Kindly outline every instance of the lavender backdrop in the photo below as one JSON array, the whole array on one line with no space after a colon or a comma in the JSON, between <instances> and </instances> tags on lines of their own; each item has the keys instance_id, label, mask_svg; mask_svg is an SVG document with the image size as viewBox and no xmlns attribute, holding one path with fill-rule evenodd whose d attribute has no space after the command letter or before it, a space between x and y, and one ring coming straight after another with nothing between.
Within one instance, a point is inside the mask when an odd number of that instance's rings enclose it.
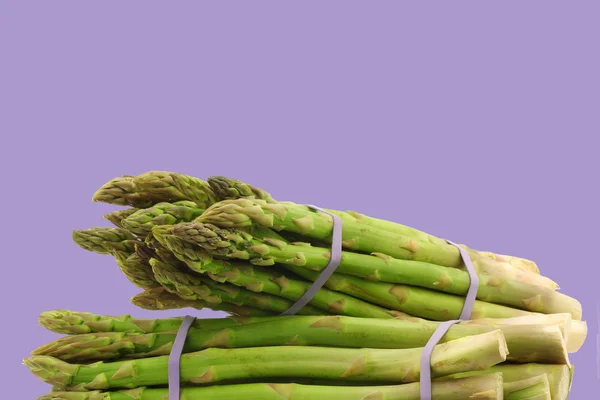
<instances>
[{"instance_id":1,"label":"lavender backdrop","mask_svg":"<svg viewBox=\"0 0 600 400\"><path fill-rule=\"evenodd\" d=\"M56 337L36 325L37 313L60 307L111 314L131 313L143 317L175 315L180 312L151 313L136 309L127 301L137 290L125 280L109 257L84 252L71 242L71 230L106 224L101 215L114 208L90 202L93 191L110 178L159 168L206 177L219 173L245 180L270 190L276 197L341 209L355 209L374 216L398 221L474 247L536 259L544 274L560 282L563 291L580 299L591 330L584 348L572 357L576 370L572 399L583 399L599 388L596 341L599 270L598 211L600 57L597 1L560 2L542 1L487 3L471 1L430 3L329 1L321 2L106 2L94 4L70 1L39 2L5 0L0 6L0 130L2 134L3 276L0 368L9 378L1 385L5 398L31 399L50 390L19 364L31 349Z\"/></svg>"}]
</instances>

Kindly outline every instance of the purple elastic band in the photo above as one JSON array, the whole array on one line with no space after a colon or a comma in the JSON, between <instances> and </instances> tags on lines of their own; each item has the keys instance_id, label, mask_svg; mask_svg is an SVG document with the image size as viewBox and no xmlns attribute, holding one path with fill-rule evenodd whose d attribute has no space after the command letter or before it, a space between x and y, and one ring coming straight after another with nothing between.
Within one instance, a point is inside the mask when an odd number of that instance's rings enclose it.
<instances>
[{"instance_id":1,"label":"purple elastic band","mask_svg":"<svg viewBox=\"0 0 600 400\"><path fill-rule=\"evenodd\" d=\"M458 248L470 278L470 284L460 316L458 320L453 320L441 322L436 329L424 348L421 356L420 365L420 400L432 400L431 365L431 356L435 347L450 328L451 326L464 320L469 320L474 306L479 285L479 279L468 253L465 249L447 239L446 241Z\"/></svg>"},{"instance_id":2,"label":"purple elastic band","mask_svg":"<svg viewBox=\"0 0 600 400\"><path fill-rule=\"evenodd\" d=\"M196 318L191 316L186 316L183 321L178 331L169 356L168 365L168 380L169 400L180 400L180 359L187 336L189 330Z\"/></svg>"},{"instance_id":3,"label":"purple elastic band","mask_svg":"<svg viewBox=\"0 0 600 400\"><path fill-rule=\"evenodd\" d=\"M287 310L279 315L283 316L294 315L310 302L313 298L335 271L341 262L342 252L342 220L336 215L316 206L310 205L305 205L308 207L330 215L333 219L332 246L330 260L327 266L300 299Z\"/></svg>"}]
</instances>

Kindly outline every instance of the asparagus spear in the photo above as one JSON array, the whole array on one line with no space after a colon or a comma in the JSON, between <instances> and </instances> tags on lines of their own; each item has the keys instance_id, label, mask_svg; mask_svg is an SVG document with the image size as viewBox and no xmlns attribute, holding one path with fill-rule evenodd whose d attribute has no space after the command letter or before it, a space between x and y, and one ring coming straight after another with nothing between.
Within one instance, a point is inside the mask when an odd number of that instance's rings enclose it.
<instances>
[{"instance_id":1,"label":"asparagus spear","mask_svg":"<svg viewBox=\"0 0 600 400\"><path fill-rule=\"evenodd\" d=\"M137 253L131 254L120 252L114 252L114 256L120 269L127 278L131 282L138 287L145 289L159 287L160 285L156 280L149 265L145 263L143 259Z\"/></svg>"},{"instance_id":2,"label":"asparagus spear","mask_svg":"<svg viewBox=\"0 0 600 400\"><path fill-rule=\"evenodd\" d=\"M343 274L335 273L325 283L326 289L352 296L353 300L361 299L370 304L375 304L410 315L436 320L458 319L464 304L465 298L411 286L369 281ZM237 285L251 285L258 290L264 290L264 283L281 281L277 268L266 269L234 263L230 264L216 259L199 246L182 240L177 236L170 234L172 227L156 227L153 234L165 242L167 247L187 264L193 270L204 273L207 264L211 268L213 264L219 264L216 280L226 280ZM529 312L490 303L476 301L471 315L471 319L484 318L505 318L530 315ZM317 280L319 273L287 264L286 269L309 280ZM340 314L365 317L364 314L349 313L336 308L328 310L336 314ZM299 297L308 288L308 284L302 282L304 289L295 296ZM276 287L269 287L265 290L273 290L272 294L279 295ZM284 275L285 289L287 289L290 278ZM315 299L324 293L329 294L329 290L321 289ZM370 315L376 318L386 318L381 315ZM223 273L222 266L226 268ZM284 297L286 292L281 292ZM208 271L214 275L214 271Z\"/></svg>"},{"instance_id":3,"label":"asparagus spear","mask_svg":"<svg viewBox=\"0 0 600 400\"><path fill-rule=\"evenodd\" d=\"M181 392L181 400L191 400L195 399L210 400L235 399L256 400L313 400L332 399L355 400L420 400L420 383L413 383L398 385L372 386L345 386L303 385L292 383L248 383L232 385L219 385L204 387L182 387ZM503 400L502 379L501 373L489 374L452 381L436 381L432 383L432 397L437 400L453 400L460 399L483 400ZM169 393L167 388L149 388L144 387L122 391L104 392L100 391L80 392L53 392L37 400L163 400L168 398ZM510 397L508 400L523 400Z\"/></svg>"},{"instance_id":4,"label":"asparagus spear","mask_svg":"<svg viewBox=\"0 0 600 400\"><path fill-rule=\"evenodd\" d=\"M405 349L425 346L439 324L434 322L416 322L401 320L358 318L339 316L296 316L287 318L228 327L221 329L192 329L188 334L183 353L199 351L211 347L231 348L297 345L359 348L364 347L372 348ZM106 360L123 357L139 358L169 354L175 339L176 331L171 332L141 334L137 333L109 332L67 336L42 346L31 354L51 356L70 362ZM499 329L503 332L508 346L508 360L516 362L540 362L569 364L566 348L560 329L557 325L513 325L509 324L469 325L458 324L451 327L440 343Z\"/></svg>"},{"instance_id":5,"label":"asparagus spear","mask_svg":"<svg viewBox=\"0 0 600 400\"><path fill-rule=\"evenodd\" d=\"M265 316L270 314L267 312L249 307L238 306L233 304L224 304L212 305L200 300L185 300L176 295L169 293L162 287L149 289L142 292L132 298L131 302L138 307L148 310L166 310L188 308L200 310L204 308L209 308L216 311L223 311L234 315L253 316Z\"/></svg>"},{"instance_id":6,"label":"asparagus spear","mask_svg":"<svg viewBox=\"0 0 600 400\"><path fill-rule=\"evenodd\" d=\"M546 374L540 375L514 382L506 382L503 384L505 400L551 400L551 394L549 381Z\"/></svg>"},{"instance_id":7,"label":"asparagus spear","mask_svg":"<svg viewBox=\"0 0 600 400\"><path fill-rule=\"evenodd\" d=\"M484 251L478 251L480 255L496 260L496 261L508 263L516 267L535 273L540 274L539 268L535 262L524 258Z\"/></svg>"},{"instance_id":8,"label":"asparagus spear","mask_svg":"<svg viewBox=\"0 0 600 400\"><path fill-rule=\"evenodd\" d=\"M169 332L178 330L183 318L147 319L134 318L129 315L117 316L106 316L85 312L79 312L67 310L52 310L40 314L39 323L45 328L56 333L67 334L77 334L107 332L145 333L154 333ZM488 328L493 328L497 329L506 326L534 325L539 326L557 326L566 342L570 342L572 335L570 325L581 321L572 321L569 314L555 314L549 315L538 314L524 317L490 319L486 318L474 320L462 321L458 325L477 326L482 325ZM291 318L297 318L297 316L274 316L270 317L234 317L210 319L204 319L200 322L196 321L192 327L196 329L219 330L239 325L268 322L275 320L280 321ZM422 323L426 326L434 322L417 318L405 319L414 323ZM340 318L352 318L340 316ZM380 323L381 319L375 319ZM368 324L367 320L363 320Z\"/></svg>"},{"instance_id":9,"label":"asparagus spear","mask_svg":"<svg viewBox=\"0 0 600 400\"><path fill-rule=\"evenodd\" d=\"M406 285L367 281L353 276L338 273L334 273L325 283L325 287L331 290L347 294L377 305L418 317L438 321L442 321L459 318L465 302L464 297L452 295L417 287ZM486 318L509 318L534 315L530 312L476 300L474 303L470 319ZM309 280L317 280L319 273L299 267L288 265L286 269Z\"/></svg>"},{"instance_id":10,"label":"asparagus spear","mask_svg":"<svg viewBox=\"0 0 600 400\"><path fill-rule=\"evenodd\" d=\"M144 208L149 207L152 203L152 201L141 194L136 192L133 181L134 176L125 176L115 178L106 183L94 193L92 200L95 202L101 202L118 205L133 206L131 207Z\"/></svg>"},{"instance_id":11,"label":"asparagus spear","mask_svg":"<svg viewBox=\"0 0 600 400\"><path fill-rule=\"evenodd\" d=\"M420 359L423 348L403 349L353 349L298 346L228 349L212 348L182 355L180 367L181 382L200 385L249 378L315 378L354 381L411 383L419 380ZM60 388L83 391L116 388L130 388L154 385L167 384L168 356L105 363L101 362L89 365L83 364L69 364L56 358L47 356L33 356L24 360L25 365L39 378ZM504 337L500 329L482 334L459 339L438 345L434 348L431 358L431 377L439 377L467 371L485 369L504 361L508 352Z\"/></svg>"},{"instance_id":12,"label":"asparagus spear","mask_svg":"<svg viewBox=\"0 0 600 400\"><path fill-rule=\"evenodd\" d=\"M155 319L145 319L135 318L130 315L114 316L99 315L94 313L65 310L53 310L40 313L38 323L46 329L59 334L76 335L90 333L116 332L135 333L160 333L176 331L180 328L183 318L179 317ZM294 316L246 317L233 316L224 318L205 318L195 321L192 326L195 330L206 329L223 329L234 326L276 320L280 321ZM170 295L164 288L150 290L159 293Z\"/></svg>"},{"instance_id":13,"label":"asparagus spear","mask_svg":"<svg viewBox=\"0 0 600 400\"><path fill-rule=\"evenodd\" d=\"M351 220L352 222L374 227L386 231L408 237L412 237L421 241L443 246L448 244L445 240L416 229L408 226L385 220L375 218L353 211L342 212L333 210L327 210L339 216L345 220ZM463 245L463 247L482 256L490 258L500 262L507 263L515 267L538 274L540 272L536 264L532 261L513 256L501 255L490 252L484 252L471 249Z\"/></svg>"},{"instance_id":14,"label":"asparagus spear","mask_svg":"<svg viewBox=\"0 0 600 400\"><path fill-rule=\"evenodd\" d=\"M333 228L333 219L328 215L291 202L270 203L256 199L238 199L219 202L210 207L195 221L209 223L226 228L244 228L257 224L269 228L297 233L313 239L330 242ZM343 218L342 241L343 247L354 251L369 253L383 253L395 258L427 262L453 268L463 268L463 263L459 250L453 245L432 243L358 223L349 218ZM477 271L497 278L512 279L554 289L559 288L556 283L547 278L528 271L524 271L479 255L470 250L470 256Z\"/></svg>"},{"instance_id":15,"label":"asparagus spear","mask_svg":"<svg viewBox=\"0 0 600 400\"><path fill-rule=\"evenodd\" d=\"M225 200L242 198L259 199L272 203L276 202L269 193L264 190L238 180L233 179L222 176L215 176L208 178L208 182L219 200Z\"/></svg>"},{"instance_id":16,"label":"asparagus spear","mask_svg":"<svg viewBox=\"0 0 600 400\"><path fill-rule=\"evenodd\" d=\"M548 378L552 400L567 400L571 383L571 371L569 367L565 365L528 363L530 364L500 364L485 370L477 371L473 370L468 372L455 374L440 379L444 380L449 379L462 378L470 376L477 376L481 374L496 373L501 373L505 382L513 382L534 377L539 375L546 374Z\"/></svg>"},{"instance_id":17,"label":"asparagus spear","mask_svg":"<svg viewBox=\"0 0 600 400\"><path fill-rule=\"evenodd\" d=\"M228 200L241 198L256 199L264 200L270 203L277 203L269 193L261 189L237 180L221 176L208 178L208 182L215 193L220 200ZM341 212L339 211L329 210L341 216L352 216L358 222L402 235L414 237L424 241L446 245L447 243L442 239L410 227L392 222L371 217L352 211ZM488 252L476 251L481 255L501 262L505 262L519 268L539 274L539 270L535 262L521 258Z\"/></svg>"},{"instance_id":18,"label":"asparagus spear","mask_svg":"<svg viewBox=\"0 0 600 400\"><path fill-rule=\"evenodd\" d=\"M301 298L310 286L310 282L294 279L273 270L265 270L249 265L234 263L216 259L199 247L185 242L170 234L170 226L158 226L153 229L153 236L191 269L196 272L208 274L212 279L222 282L228 282L238 286L242 286L252 291L265 293L286 298L295 301ZM392 318L395 314L390 311L344 294L335 292L322 288L313 298L309 304L329 313L340 314L362 317L385 318Z\"/></svg>"},{"instance_id":19,"label":"asparagus spear","mask_svg":"<svg viewBox=\"0 0 600 400\"><path fill-rule=\"evenodd\" d=\"M161 286L155 280L150 267L140 255L140 246L143 246L143 242L134 237L129 231L121 228L110 228L96 227L86 230L77 230L73 231L73 239L75 243L85 250L92 251L101 254L110 254L114 256L120 269L130 282L143 289Z\"/></svg>"},{"instance_id":20,"label":"asparagus spear","mask_svg":"<svg viewBox=\"0 0 600 400\"><path fill-rule=\"evenodd\" d=\"M154 204L162 202L174 202L182 200L189 200L204 209L218 200L207 182L191 176L164 171L150 171L134 177L128 176L111 180L100 188L93 197L93 201L100 201L113 204L126 205L139 208L147 208Z\"/></svg>"},{"instance_id":21,"label":"asparagus spear","mask_svg":"<svg viewBox=\"0 0 600 400\"><path fill-rule=\"evenodd\" d=\"M180 201L173 203L167 203L165 202L159 203L149 208L139 210L121 221L124 228L131 232L143 237L145 237L151 233L153 227L159 225L172 225L181 222L192 221L203 213L205 209L199 208L193 201Z\"/></svg>"},{"instance_id":22,"label":"asparagus spear","mask_svg":"<svg viewBox=\"0 0 600 400\"><path fill-rule=\"evenodd\" d=\"M277 263L297 266L320 272L327 267L331 256L329 249L317 247L292 245L281 240L267 238L263 240L241 230L219 228L214 225L197 222L175 224L171 232L185 241L196 244L217 255L247 260L256 265L270 266ZM470 284L470 277L466 271L422 262L396 259L383 254L367 255L344 251L339 265L336 271L370 280L412 285L464 296L468 291ZM478 273L480 282L477 299L497 304L502 304L530 311L549 314L554 313L571 313L575 319L581 319L581 305L577 300L550 289L518 281L492 277Z\"/></svg>"},{"instance_id":23,"label":"asparagus spear","mask_svg":"<svg viewBox=\"0 0 600 400\"><path fill-rule=\"evenodd\" d=\"M127 208L129 209L124 209L111 212L103 216L117 227L122 228L121 221L138 211L140 209L134 208Z\"/></svg>"},{"instance_id":24,"label":"asparagus spear","mask_svg":"<svg viewBox=\"0 0 600 400\"><path fill-rule=\"evenodd\" d=\"M229 303L241 306L248 306L264 310L271 313L283 313L292 306L293 302L279 297L261 293L256 293L249 290L225 283L218 283L209 278L184 272L167 263L152 258L150 262L157 281L170 292L186 300L202 300L212 306L224 303ZM308 305L301 310L299 314L314 315L324 314L323 312Z\"/></svg>"},{"instance_id":25,"label":"asparagus spear","mask_svg":"<svg viewBox=\"0 0 600 400\"><path fill-rule=\"evenodd\" d=\"M73 230L72 237L74 242L83 249L101 254L112 254L117 251L133 254L135 250L135 244L141 242L131 233L124 229L118 228L94 227L86 230Z\"/></svg>"},{"instance_id":26,"label":"asparagus spear","mask_svg":"<svg viewBox=\"0 0 600 400\"><path fill-rule=\"evenodd\" d=\"M567 349L569 353L575 353L582 347L587 335L587 325L585 321L573 320L569 314L553 314L547 315L537 314L533 314L525 317L519 317L502 320L490 319L477 319L460 322L464 324L478 324L482 323L487 325L496 321L510 321L511 324L517 324L536 325L538 324L549 325L557 324L560 328L567 345Z\"/></svg>"}]
</instances>

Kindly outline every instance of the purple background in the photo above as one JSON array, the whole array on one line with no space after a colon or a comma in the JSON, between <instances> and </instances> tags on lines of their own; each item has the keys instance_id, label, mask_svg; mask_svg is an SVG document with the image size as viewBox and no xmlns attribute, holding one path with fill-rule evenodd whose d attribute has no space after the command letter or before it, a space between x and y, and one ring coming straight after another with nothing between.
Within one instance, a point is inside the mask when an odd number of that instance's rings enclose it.
<instances>
[{"instance_id":1,"label":"purple background","mask_svg":"<svg viewBox=\"0 0 600 400\"><path fill-rule=\"evenodd\" d=\"M563 291L580 299L591 330L584 348L572 357L576 370L572 399L590 398L590 390L599 387L596 362L598 283L598 188L600 119L599 1L558 2L542 1L486 3L472 1L429 3L328 1L324 2L122 2L106 3L4 1L0 7L0 91L3 185L3 312L1 370L10 377L3 385L4 396L29 400L50 390L19 364L31 349L56 337L36 325L37 313L56 308L141 316L177 315L181 312L150 313L134 308L127 300L138 292L122 277L110 257L85 252L71 242L71 230L107 224L101 216L115 207L91 203L92 192L111 177L156 169L171 170L200 176L229 175L266 188L278 198L361 212L404 223L476 248L536 259L544 274L560 282Z\"/></svg>"}]
</instances>

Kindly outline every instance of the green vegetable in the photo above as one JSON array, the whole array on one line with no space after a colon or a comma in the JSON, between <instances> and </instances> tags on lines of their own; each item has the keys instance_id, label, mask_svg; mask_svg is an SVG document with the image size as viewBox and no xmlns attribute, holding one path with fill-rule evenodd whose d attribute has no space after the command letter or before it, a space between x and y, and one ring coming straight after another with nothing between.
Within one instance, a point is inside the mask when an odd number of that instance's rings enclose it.
<instances>
[{"instance_id":1,"label":"green vegetable","mask_svg":"<svg viewBox=\"0 0 600 400\"><path fill-rule=\"evenodd\" d=\"M257 400L316 400L329 399L352 400L420 400L420 387L419 383L379 386L329 386L303 385L291 383L250 383L233 385L218 385L206 387L185 387L181 389L181 400L213 400L234 399ZM432 395L435 400L454 400L461 399L484 400L503 400L502 375L497 373L451 381L436 381L432 383ZM168 398L168 389L164 388L142 388L109 392L96 391L86 392L53 392L36 400L164 400ZM524 400L521 398L509 398L507 400Z\"/></svg>"},{"instance_id":2,"label":"green vegetable","mask_svg":"<svg viewBox=\"0 0 600 400\"><path fill-rule=\"evenodd\" d=\"M222 201L211 206L195 221L210 223L225 228L246 228L256 224L279 231L282 230L299 234L312 239L331 242L333 223L332 217L324 213L310 209L308 207L289 202L270 203L257 199L238 199ZM344 215L342 227L342 246L349 250L366 253L382 253L395 258L419 261L455 268L463 268L463 262L458 249L453 245L427 242L360 223L351 214L335 211L339 215ZM558 287L556 283L545 277L501 263L471 251L470 256L477 271L497 278L512 279L554 289Z\"/></svg>"},{"instance_id":3,"label":"green vegetable","mask_svg":"<svg viewBox=\"0 0 600 400\"><path fill-rule=\"evenodd\" d=\"M135 250L135 245L140 242L132 233L124 229L120 228L95 227L85 230L73 230L72 235L73 241L79 246L85 250L102 254L114 254L115 251L132 254Z\"/></svg>"},{"instance_id":4,"label":"green vegetable","mask_svg":"<svg viewBox=\"0 0 600 400\"><path fill-rule=\"evenodd\" d=\"M211 305L216 304L229 303L241 306L247 306L264 310L271 313L281 314L292 306L293 302L283 298L263 293L258 293L226 283L219 283L207 277L185 272L167 263L152 258L151 263L154 275L158 282L170 292L176 294L181 298L187 300L202 300ZM310 306L305 306L298 314L315 315L323 314L323 312Z\"/></svg>"},{"instance_id":5,"label":"green vegetable","mask_svg":"<svg viewBox=\"0 0 600 400\"><path fill-rule=\"evenodd\" d=\"M149 208L138 210L121 221L122 226L129 231L140 236L145 237L151 233L153 227L159 225L172 225L181 222L192 221L204 212L204 208L198 208L194 202L188 201L181 201L173 203L161 202Z\"/></svg>"},{"instance_id":6,"label":"green vegetable","mask_svg":"<svg viewBox=\"0 0 600 400\"><path fill-rule=\"evenodd\" d=\"M153 236L191 269L199 273L206 274L214 280L221 282L228 282L255 292L261 292L297 301L310 288L310 283L302 280L295 279L273 270L265 270L249 265L229 262L216 259L199 247L189 244L170 234L169 227L158 226L153 229ZM313 298L309 304L329 313L363 317L382 318L392 318L395 313L347 295L322 288Z\"/></svg>"},{"instance_id":7,"label":"green vegetable","mask_svg":"<svg viewBox=\"0 0 600 400\"><path fill-rule=\"evenodd\" d=\"M505 398L509 400L551 400L551 393L549 381L546 374L540 375L514 382L504 382L504 390Z\"/></svg>"},{"instance_id":8,"label":"green vegetable","mask_svg":"<svg viewBox=\"0 0 600 400\"><path fill-rule=\"evenodd\" d=\"M319 272L326 268L331 257L330 249L289 244L281 240L267 238L263 240L241 230L219 228L214 225L197 222L176 224L170 232L185 241L196 244L215 255L248 260L255 265L270 266L276 263L300 267ZM469 274L465 271L422 262L396 259L381 253L368 255L344 251L337 272L356 276L371 281L380 281L412 285L463 296L467 294L470 284ZM581 318L581 304L575 299L549 289L513 280L492 277L479 273L479 287L477 298L487 302L506 305L534 312L547 313L570 313L577 319Z\"/></svg>"},{"instance_id":9,"label":"green vegetable","mask_svg":"<svg viewBox=\"0 0 600 400\"><path fill-rule=\"evenodd\" d=\"M543 374L547 375L552 400L567 400L571 383L571 369L566 365L542 364L529 363L531 364L500 364L483 371L471 371L442 378L443 379L452 379L491 373L501 373L505 382L513 382L538 376Z\"/></svg>"},{"instance_id":10,"label":"green vegetable","mask_svg":"<svg viewBox=\"0 0 600 400\"><path fill-rule=\"evenodd\" d=\"M39 324L48 330L59 334L74 335L90 333L115 332L136 333L159 333L177 331L183 321L182 317L151 319L135 318L130 315L112 316L99 315L94 313L65 310L54 310L41 313L38 320ZM239 325L264 322L275 320L280 321L290 318L296 318L292 316L247 317L230 316L225 318L205 318L195 321L192 327L196 329L222 329ZM149 290L146 296L172 296L164 288ZM189 303L199 303L193 301Z\"/></svg>"},{"instance_id":11,"label":"green vegetable","mask_svg":"<svg viewBox=\"0 0 600 400\"><path fill-rule=\"evenodd\" d=\"M314 378L352 381L409 383L418 381L422 348L404 349L357 349L301 346L277 346L230 349L212 348L182 355L180 367L181 382L185 384L206 384L244 379L293 378ZM33 356L24 360L24 364L40 379L57 387L78 390L103 390L113 388L131 388L154 385L167 384L168 356L163 356L107 363L101 362L90 364L69 364L56 358L47 356ZM438 377L462 372L485 369L504 361L508 352L502 331L496 330L478 335L466 337L438 345L434 348L431 358L431 377Z\"/></svg>"},{"instance_id":12,"label":"green vegetable","mask_svg":"<svg viewBox=\"0 0 600 400\"><path fill-rule=\"evenodd\" d=\"M140 209L134 208L127 208L129 209L124 209L111 212L105 215L104 218L105 218L115 225L116 227L123 228L121 222L126 218L138 211Z\"/></svg>"},{"instance_id":13,"label":"green vegetable","mask_svg":"<svg viewBox=\"0 0 600 400\"><path fill-rule=\"evenodd\" d=\"M198 329L191 328L186 339L184 353L199 351L211 347L233 348L294 345L335 347L405 349L425 346L439 324L434 322L345 317L341 316L294 316L210 330L205 327ZM31 354L53 356L65 361L87 361L108 360L123 357L138 358L169 354L176 336L176 329L170 332L145 334L118 332L109 332L67 336L38 348ZM454 324L439 343L500 329L506 338L509 361L522 362L569 363L565 344L560 329L557 325L519 325L492 323L488 325Z\"/></svg>"},{"instance_id":14,"label":"green vegetable","mask_svg":"<svg viewBox=\"0 0 600 400\"><path fill-rule=\"evenodd\" d=\"M233 179L222 176L214 176L209 178L208 177L208 182L219 200L223 200L243 198L258 199L264 200L268 202L276 202L269 193L264 190L238 180Z\"/></svg>"},{"instance_id":15,"label":"green vegetable","mask_svg":"<svg viewBox=\"0 0 600 400\"><path fill-rule=\"evenodd\" d=\"M270 314L265 311L248 307L225 303L217 304L209 304L204 301L198 300L185 300L174 294L168 292L162 287L156 287L158 288L148 289L131 298L131 303L140 308L148 310L169 310L187 308L192 308L198 310L209 308L216 311L224 311L233 315L252 316L266 316Z\"/></svg>"},{"instance_id":16,"label":"green vegetable","mask_svg":"<svg viewBox=\"0 0 600 400\"><path fill-rule=\"evenodd\" d=\"M345 219L357 223L377 228L382 230L417 239L424 242L428 242L442 246L449 244L445 240L408 226L390 221L375 218L353 211L341 212L333 210L327 210ZM489 252L473 250L463 245L461 246L473 253L501 262L507 263L517 268L539 274L540 272L535 262L517 257L497 254Z\"/></svg>"},{"instance_id":17,"label":"green vegetable","mask_svg":"<svg viewBox=\"0 0 600 400\"><path fill-rule=\"evenodd\" d=\"M106 183L99 189L95 193L91 199L95 202L101 202L118 205L130 206L138 208L145 208L151 206L153 202L142 193L141 194L136 191L133 181L134 176L128 176L124 176L115 178Z\"/></svg>"},{"instance_id":18,"label":"green vegetable","mask_svg":"<svg viewBox=\"0 0 600 400\"><path fill-rule=\"evenodd\" d=\"M140 208L146 208L161 202L175 202L183 200L193 201L199 208L205 208L216 202L217 198L207 182L191 176L164 171L150 171L134 177L128 176L111 180L100 188L93 196L93 200L112 204L125 205Z\"/></svg>"},{"instance_id":19,"label":"green vegetable","mask_svg":"<svg viewBox=\"0 0 600 400\"><path fill-rule=\"evenodd\" d=\"M276 202L269 193L261 189L237 180L220 176L207 179L209 184L220 200L226 200L242 198L259 199L272 203ZM353 216L356 222L405 236L413 237L423 241L445 245L448 243L444 240L411 227L389 221L384 220L371 217L352 211L341 212L333 210L328 210L337 214L342 217ZM517 257L497 254L490 252L476 251L479 255L493 259L500 262L504 262L521 269L539 274L540 272L535 262Z\"/></svg>"}]
</instances>

